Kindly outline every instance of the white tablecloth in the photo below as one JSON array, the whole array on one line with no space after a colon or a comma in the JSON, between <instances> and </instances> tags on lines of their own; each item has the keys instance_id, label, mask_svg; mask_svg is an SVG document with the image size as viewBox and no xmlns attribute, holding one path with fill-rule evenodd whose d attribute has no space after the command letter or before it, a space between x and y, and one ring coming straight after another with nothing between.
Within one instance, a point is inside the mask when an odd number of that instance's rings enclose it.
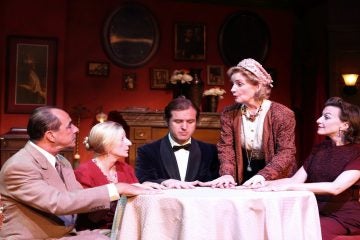
<instances>
[{"instance_id":1,"label":"white tablecloth","mask_svg":"<svg viewBox=\"0 0 360 240\"><path fill-rule=\"evenodd\" d=\"M118 239L131 240L139 239L150 240L175 240L179 239L186 240L196 240L200 239L209 240L260 240L264 239L279 240L317 240L321 239L320 223L316 200L313 193L306 191L264 192L256 192L252 190L226 189L196 188L197 189L165 190L163 194L153 195L143 195L128 199L121 225Z\"/></svg>"}]
</instances>

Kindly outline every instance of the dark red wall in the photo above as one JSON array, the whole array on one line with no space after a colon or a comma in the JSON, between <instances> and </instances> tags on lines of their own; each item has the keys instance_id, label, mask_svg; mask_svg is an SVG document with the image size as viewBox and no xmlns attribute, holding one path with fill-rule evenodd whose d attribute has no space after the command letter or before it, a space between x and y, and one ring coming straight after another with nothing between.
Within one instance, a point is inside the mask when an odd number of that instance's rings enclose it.
<instances>
[{"instance_id":1,"label":"dark red wall","mask_svg":"<svg viewBox=\"0 0 360 240\"><path fill-rule=\"evenodd\" d=\"M263 8L244 8L228 5L201 4L159 0L143 0L138 2L144 4L153 14L158 21L160 32L160 43L158 51L145 65L137 68L126 69L110 63L110 75L106 77L91 77L86 74L86 64L90 61L110 61L104 51L101 44L102 30L104 22L111 12L119 6L122 1L116 0L82 0L72 1L54 0L50 1L44 0L4 0L1 4L0 14L2 18L0 22L3 27L0 33L0 45L5 46L7 35L19 35L39 37L54 37L58 39L58 60L56 98L56 104L70 111L74 106L83 105L91 111L91 116L95 114L96 109L102 105L105 112L130 106L145 107L152 109L162 109L172 97L170 90L154 90L150 89L149 73L151 68L156 67L168 68L172 71L181 68L202 68L202 79L206 81L206 65L224 65L217 46L217 41L220 28L227 16L239 10L247 10L257 13L268 25L271 35L271 45L264 66L275 69L277 74L273 91L272 99L291 107L291 72L293 40L294 18L292 11ZM207 57L206 61L175 61L173 56L174 38L174 26L175 22L185 22L202 23L206 24ZM0 134L5 133L13 126L26 126L28 114L6 114L5 109L5 68L6 64L4 47L0 53L1 108L0 127ZM131 91L122 89L121 82L123 73L136 72L137 80L136 90ZM80 140L87 134L95 119L88 117L81 120L80 132ZM230 93L230 83L226 77L224 88L228 91L224 99L220 101L218 111L234 101ZM90 157L81 144L80 149L82 160Z\"/></svg>"},{"instance_id":2,"label":"dark red wall","mask_svg":"<svg viewBox=\"0 0 360 240\"><path fill-rule=\"evenodd\" d=\"M0 134L7 132L10 128L15 126L20 127L26 126L28 115L26 114L8 114L5 112L6 94L7 89L5 84L6 74L6 40L7 36L12 35L39 37L54 37L58 39L57 68L56 101L58 106L63 106L63 101L64 97L63 93L64 75L64 55L65 53L64 44L66 32L66 22L67 6L66 1L55 0L50 2L43 0L30 1L18 0L1 1L0 16L1 14L0 43L1 48L0 55L0 79L1 93L0 103L1 107L0 126Z\"/></svg>"}]
</instances>

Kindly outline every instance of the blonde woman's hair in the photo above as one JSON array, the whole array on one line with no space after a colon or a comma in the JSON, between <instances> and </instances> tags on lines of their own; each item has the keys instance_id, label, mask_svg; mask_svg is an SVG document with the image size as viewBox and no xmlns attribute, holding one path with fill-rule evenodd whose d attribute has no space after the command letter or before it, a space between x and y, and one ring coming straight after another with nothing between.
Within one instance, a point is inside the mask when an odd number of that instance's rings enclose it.
<instances>
[{"instance_id":1,"label":"blonde woman's hair","mask_svg":"<svg viewBox=\"0 0 360 240\"><path fill-rule=\"evenodd\" d=\"M119 136L120 133L124 131L124 130L121 124L111 121L106 121L106 122L95 124L97 125L93 126L90 132L88 137L85 138L84 143L85 146L87 150L90 150L97 154L103 154L107 153L107 150L112 148L112 146L116 141L120 141Z\"/></svg>"},{"instance_id":2,"label":"blonde woman's hair","mask_svg":"<svg viewBox=\"0 0 360 240\"><path fill-rule=\"evenodd\" d=\"M246 77L248 82L253 85L255 86L259 85L261 86L259 90L255 95L255 98L258 99L262 100L263 99L269 99L270 97L272 88L268 85L263 84L259 81L258 81L256 76L251 72L245 69L237 68L231 68L227 73L230 78L231 78L232 75L236 73L239 73Z\"/></svg>"},{"instance_id":3,"label":"blonde woman's hair","mask_svg":"<svg viewBox=\"0 0 360 240\"><path fill-rule=\"evenodd\" d=\"M253 59L249 58L250 59L244 59L237 64L237 66L231 67L227 72L228 76L231 78L232 75L236 73L240 73L248 79L248 82L255 86L259 85L261 86L259 90L255 96L255 98L260 99L267 99L270 97L272 86L273 88L273 81L271 75L264 69L260 63Z\"/></svg>"}]
</instances>

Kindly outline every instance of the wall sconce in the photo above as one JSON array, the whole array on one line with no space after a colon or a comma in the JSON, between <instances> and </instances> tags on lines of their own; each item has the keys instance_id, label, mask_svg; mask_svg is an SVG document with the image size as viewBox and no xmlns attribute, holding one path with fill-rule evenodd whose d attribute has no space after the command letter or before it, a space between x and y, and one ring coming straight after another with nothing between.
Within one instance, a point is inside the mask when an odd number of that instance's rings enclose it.
<instances>
[{"instance_id":1,"label":"wall sconce","mask_svg":"<svg viewBox=\"0 0 360 240\"><path fill-rule=\"evenodd\" d=\"M342 74L342 76L344 80L345 85L348 86L356 86L357 80L359 75L357 74Z\"/></svg>"},{"instance_id":2,"label":"wall sconce","mask_svg":"<svg viewBox=\"0 0 360 240\"><path fill-rule=\"evenodd\" d=\"M96 120L101 123L105 122L106 121L108 117L107 114L104 113L102 109L102 108L103 107L99 108L99 110L95 117L96 117Z\"/></svg>"},{"instance_id":3,"label":"wall sconce","mask_svg":"<svg viewBox=\"0 0 360 240\"><path fill-rule=\"evenodd\" d=\"M76 126L78 127L79 131L76 135L76 142L74 152L75 150L74 156L73 154L74 162L74 166L77 166L79 162L80 158L79 149L79 141L80 125L81 119L84 118L88 117L91 115L90 110L86 107L82 105L79 104L71 108L71 113L73 114L76 119Z\"/></svg>"},{"instance_id":4,"label":"wall sconce","mask_svg":"<svg viewBox=\"0 0 360 240\"><path fill-rule=\"evenodd\" d=\"M342 75L344 82L345 86L344 89L344 93L348 95L352 95L356 94L357 90L357 80L359 75L357 74L342 74Z\"/></svg>"}]
</instances>

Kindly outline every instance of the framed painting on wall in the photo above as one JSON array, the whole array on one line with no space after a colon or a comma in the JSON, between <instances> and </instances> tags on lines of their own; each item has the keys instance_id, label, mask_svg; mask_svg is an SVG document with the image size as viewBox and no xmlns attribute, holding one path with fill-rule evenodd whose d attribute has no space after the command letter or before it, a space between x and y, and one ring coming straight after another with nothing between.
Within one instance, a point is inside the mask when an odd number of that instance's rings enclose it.
<instances>
[{"instance_id":1,"label":"framed painting on wall","mask_svg":"<svg viewBox=\"0 0 360 240\"><path fill-rule=\"evenodd\" d=\"M55 105L55 94L57 63L57 40L54 38L40 38L17 36L9 36L7 40L7 60L6 64L7 78L6 84L8 90L6 100L6 112L11 113L29 113L37 107L45 105Z\"/></svg>"},{"instance_id":2,"label":"framed painting on wall","mask_svg":"<svg viewBox=\"0 0 360 240\"><path fill-rule=\"evenodd\" d=\"M207 68L207 84L210 85L224 85L224 67L221 65L208 65Z\"/></svg>"},{"instance_id":3,"label":"framed painting on wall","mask_svg":"<svg viewBox=\"0 0 360 240\"><path fill-rule=\"evenodd\" d=\"M239 11L229 16L222 25L220 31L218 41L220 53L227 66L234 66L242 60L246 58L252 58L263 64L269 49L271 36L270 35L270 31L265 21L260 16L255 13L247 11Z\"/></svg>"},{"instance_id":4,"label":"framed painting on wall","mask_svg":"<svg viewBox=\"0 0 360 240\"><path fill-rule=\"evenodd\" d=\"M169 81L169 69L161 68L152 68L150 72L151 88L152 89L166 89Z\"/></svg>"},{"instance_id":5,"label":"framed painting on wall","mask_svg":"<svg viewBox=\"0 0 360 240\"><path fill-rule=\"evenodd\" d=\"M109 75L109 63L103 62L88 62L87 65L87 73L89 76L93 76L106 77Z\"/></svg>"},{"instance_id":6,"label":"framed painting on wall","mask_svg":"<svg viewBox=\"0 0 360 240\"><path fill-rule=\"evenodd\" d=\"M122 79L122 88L125 90L135 90L136 86L136 73L124 73Z\"/></svg>"},{"instance_id":7,"label":"framed painting on wall","mask_svg":"<svg viewBox=\"0 0 360 240\"><path fill-rule=\"evenodd\" d=\"M150 11L145 7L137 3L132 3L128 2L122 4L109 15L104 25L103 34L103 44L105 51L111 60L111 61L120 66L125 67L138 67L148 62L158 49L159 41L159 34L158 23Z\"/></svg>"},{"instance_id":8,"label":"framed painting on wall","mask_svg":"<svg viewBox=\"0 0 360 240\"><path fill-rule=\"evenodd\" d=\"M174 28L175 32L175 45L174 49L175 55L175 59L180 60L206 60L206 29L205 24L185 23L176 23Z\"/></svg>"}]
</instances>

